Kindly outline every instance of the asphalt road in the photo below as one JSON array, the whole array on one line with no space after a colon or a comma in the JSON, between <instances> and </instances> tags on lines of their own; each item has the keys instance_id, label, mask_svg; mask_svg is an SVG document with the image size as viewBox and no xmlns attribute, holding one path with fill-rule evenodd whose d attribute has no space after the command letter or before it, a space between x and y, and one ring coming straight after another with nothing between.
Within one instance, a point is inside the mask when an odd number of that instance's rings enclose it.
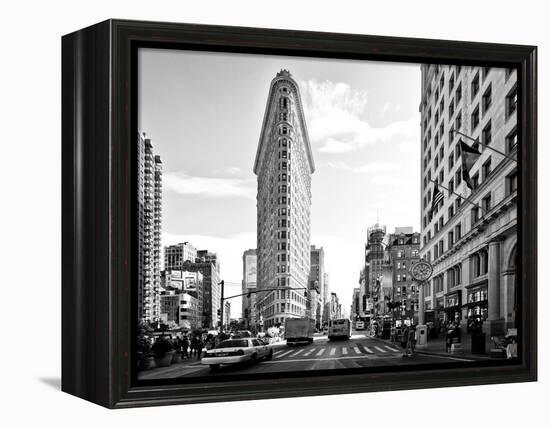
<instances>
[{"instance_id":1,"label":"asphalt road","mask_svg":"<svg viewBox=\"0 0 550 428\"><path fill-rule=\"evenodd\" d=\"M372 338L361 332L355 332L350 340L331 341L325 336L316 337L313 343L309 345L287 347L283 344L273 344L273 359L261 361L254 365L248 364L228 366L223 366L216 371L212 371L208 366L200 364L199 360L188 360L180 364L174 364L169 367L150 370L139 374L138 379L162 379L184 377L211 377L232 374L267 373L293 371L318 370L383 366L387 366L465 361L474 361L468 358L448 356L416 354L413 358L404 358L402 349L385 341Z\"/></svg>"}]
</instances>

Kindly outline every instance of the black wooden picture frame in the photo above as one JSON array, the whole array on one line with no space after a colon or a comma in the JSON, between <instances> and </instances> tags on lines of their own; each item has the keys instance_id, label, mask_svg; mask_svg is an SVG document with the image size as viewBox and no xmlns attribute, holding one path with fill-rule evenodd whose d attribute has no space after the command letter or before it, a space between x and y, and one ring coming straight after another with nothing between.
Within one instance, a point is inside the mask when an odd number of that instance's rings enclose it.
<instances>
[{"instance_id":1,"label":"black wooden picture frame","mask_svg":"<svg viewBox=\"0 0 550 428\"><path fill-rule=\"evenodd\" d=\"M537 58L537 47L512 45L357 35L187 24L109 20L65 36L62 40L62 388L66 392L109 408L271 398L534 381L537 377ZM135 265L134 170L131 146L134 141L137 117L135 97L136 50L140 46L178 49L402 62L478 65L513 68L517 70L519 141L518 243L520 288L518 333L522 338L518 351L520 357L517 364L456 365L419 370L407 369L349 373L305 373L300 376L274 376L212 382L158 382L144 385L137 382L133 348L135 309L132 299L132 270Z\"/></svg>"}]
</instances>

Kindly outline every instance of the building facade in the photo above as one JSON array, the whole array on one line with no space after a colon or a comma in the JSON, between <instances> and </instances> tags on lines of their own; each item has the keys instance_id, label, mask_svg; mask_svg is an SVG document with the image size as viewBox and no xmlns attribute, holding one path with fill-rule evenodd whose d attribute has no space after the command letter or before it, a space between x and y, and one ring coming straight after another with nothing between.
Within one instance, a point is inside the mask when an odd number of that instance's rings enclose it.
<instances>
[{"instance_id":1,"label":"building facade","mask_svg":"<svg viewBox=\"0 0 550 428\"><path fill-rule=\"evenodd\" d=\"M310 254L310 274L308 279L310 292L308 295L309 304L312 310L312 316L316 321L317 328L321 328L322 320L322 314L324 307L323 303L324 299L324 295L323 294L325 290L324 282L325 278L324 253L323 247L317 248L312 244Z\"/></svg>"},{"instance_id":2,"label":"building facade","mask_svg":"<svg viewBox=\"0 0 550 428\"><path fill-rule=\"evenodd\" d=\"M231 316L231 304L227 299L224 303L223 320L223 324L224 328L228 328L230 326Z\"/></svg>"},{"instance_id":3,"label":"building facade","mask_svg":"<svg viewBox=\"0 0 550 428\"><path fill-rule=\"evenodd\" d=\"M465 331L475 319L482 321L484 329L489 335L498 335L515 326L517 294L516 260L517 256L517 163L513 160L517 154L517 97L516 74L514 70L481 67L423 65L421 71L422 76L421 123L421 149L422 193L421 197L422 241L421 256L431 262L434 268L433 276L428 285L422 288L421 311L427 321L457 321ZM481 153L469 171L462 171L460 139ZM433 180L445 187L443 200L432 210ZM465 172L471 177L472 189L468 186L463 177ZM474 144L453 129L477 140ZM486 145L505 153L506 157L490 149Z\"/></svg>"},{"instance_id":4,"label":"building facade","mask_svg":"<svg viewBox=\"0 0 550 428\"><path fill-rule=\"evenodd\" d=\"M194 262L197 256L197 250L190 242L186 242L176 244L167 246L164 247L164 270L170 270L174 269L177 270L181 270L184 262L189 261Z\"/></svg>"},{"instance_id":5,"label":"building facade","mask_svg":"<svg viewBox=\"0 0 550 428\"><path fill-rule=\"evenodd\" d=\"M218 312L221 308L221 292L220 263L216 254L207 250L197 251L197 257L194 262L188 261L183 261L182 270L193 272L199 272L203 275L202 300L202 313L203 327L208 328L217 328L221 321L218 316Z\"/></svg>"},{"instance_id":6,"label":"building facade","mask_svg":"<svg viewBox=\"0 0 550 428\"><path fill-rule=\"evenodd\" d=\"M243 254L243 269L242 292L243 294L251 291L255 292L257 289L257 254L256 249L248 249ZM242 316L245 329L256 331L259 321L256 310L257 294L255 293L250 293L250 295L243 295L242 300Z\"/></svg>"},{"instance_id":7,"label":"building facade","mask_svg":"<svg viewBox=\"0 0 550 428\"><path fill-rule=\"evenodd\" d=\"M382 283L381 279L383 274L387 270L389 263L389 255L386 250L387 246L386 226L377 223L367 229L367 242L365 245L365 259L364 274L365 292L363 300L363 310L367 319L370 316L377 316L384 315L386 308L385 295L381 287ZM372 305L372 310L366 309ZM387 288L388 280L386 280L386 290Z\"/></svg>"},{"instance_id":8,"label":"building facade","mask_svg":"<svg viewBox=\"0 0 550 428\"><path fill-rule=\"evenodd\" d=\"M413 227L397 227L394 233L389 234L388 243L388 250L390 254L390 261L392 266L393 284L392 303L400 305L393 308L393 319L397 320L413 322L417 321L416 316L418 309L418 286L413 279L410 273L410 269L412 265L420 260L420 233L413 231Z\"/></svg>"},{"instance_id":9,"label":"building facade","mask_svg":"<svg viewBox=\"0 0 550 428\"><path fill-rule=\"evenodd\" d=\"M185 330L190 331L202 328L201 310L199 308L199 301L195 295L182 291L170 290L172 291L165 291L160 297L161 319L168 324L174 323Z\"/></svg>"},{"instance_id":10,"label":"building facade","mask_svg":"<svg viewBox=\"0 0 550 428\"><path fill-rule=\"evenodd\" d=\"M307 131L298 84L287 70L281 70L271 82L253 171L257 176L257 286L259 290L274 290L259 294L257 306L262 316L264 327L283 324L286 317L301 317L306 315L306 298L303 293L308 287L308 279L310 272L311 177L315 168Z\"/></svg>"},{"instance_id":11,"label":"building facade","mask_svg":"<svg viewBox=\"0 0 550 428\"><path fill-rule=\"evenodd\" d=\"M138 163L137 167L138 185L138 264L137 269L138 317L140 321L151 322L159 320L160 314L160 259L161 237L162 203L162 163L160 157L155 155L151 141L145 133L139 133L138 138Z\"/></svg>"},{"instance_id":12,"label":"building facade","mask_svg":"<svg viewBox=\"0 0 550 428\"><path fill-rule=\"evenodd\" d=\"M165 269L161 273L161 292L168 293L187 293L196 299L196 306L198 311L200 324L202 326L203 312L204 311L203 304L204 281L202 273L198 271L170 270Z\"/></svg>"}]
</instances>

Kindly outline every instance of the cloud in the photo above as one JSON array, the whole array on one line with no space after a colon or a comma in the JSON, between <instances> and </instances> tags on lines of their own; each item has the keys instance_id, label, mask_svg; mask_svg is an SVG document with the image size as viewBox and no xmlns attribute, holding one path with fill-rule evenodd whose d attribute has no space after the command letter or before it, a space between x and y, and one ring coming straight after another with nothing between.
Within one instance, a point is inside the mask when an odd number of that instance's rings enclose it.
<instances>
[{"instance_id":1,"label":"cloud","mask_svg":"<svg viewBox=\"0 0 550 428\"><path fill-rule=\"evenodd\" d=\"M394 122L385 127L377 128L372 127L363 117L367 106L368 96L367 91L354 90L347 83L326 81L320 82L313 79L300 83L302 96L304 101L310 139L312 144L321 153L344 153L360 149L367 145L382 142L386 142L396 137L418 138L418 121L416 117L408 120ZM387 110L391 105L382 107Z\"/></svg>"},{"instance_id":2,"label":"cloud","mask_svg":"<svg viewBox=\"0 0 550 428\"><path fill-rule=\"evenodd\" d=\"M256 192L253 180L247 180L235 178L196 177L182 172L176 173L167 173L163 175L163 187L168 190L179 194L218 198L233 197L255 198Z\"/></svg>"},{"instance_id":3,"label":"cloud","mask_svg":"<svg viewBox=\"0 0 550 428\"><path fill-rule=\"evenodd\" d=\"M224 170L224 171L229 174L237 174L241 172L241 168L237 167L229 167Z\"/></svg>"},{"instance_id":4,"label":"cloud","mask_svg":"<svg viewBox=\"0 0 550 428\"><path fill-rule=\"evenodd\" d=\"M337 169L347 170L356 173L364 173L368 174L373 173L392 172L400 170L401 165L395 163L381 162L374 162L359 166L354 166L350 165L345 162L341 161L329 161L326 165L332 168Z\"/></svg>"}]
</instances>

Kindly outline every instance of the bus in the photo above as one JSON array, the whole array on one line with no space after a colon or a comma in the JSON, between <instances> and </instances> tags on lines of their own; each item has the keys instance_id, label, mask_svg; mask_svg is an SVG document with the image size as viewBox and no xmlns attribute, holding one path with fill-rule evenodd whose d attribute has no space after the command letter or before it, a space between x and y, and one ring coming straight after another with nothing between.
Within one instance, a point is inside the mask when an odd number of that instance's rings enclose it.
<instances>
[{"instance_id":1,"label":"bus","mask_svg":"<svg viewBox=\"0 0 550 428\"><path fill-rule=\"evenodd\" d=\"M332 320L330 323L328 333L328 340L339 339L349 339L351 336L351 321L348 319L339 319L337 320Z\"/></svg>"}]
</instances>

